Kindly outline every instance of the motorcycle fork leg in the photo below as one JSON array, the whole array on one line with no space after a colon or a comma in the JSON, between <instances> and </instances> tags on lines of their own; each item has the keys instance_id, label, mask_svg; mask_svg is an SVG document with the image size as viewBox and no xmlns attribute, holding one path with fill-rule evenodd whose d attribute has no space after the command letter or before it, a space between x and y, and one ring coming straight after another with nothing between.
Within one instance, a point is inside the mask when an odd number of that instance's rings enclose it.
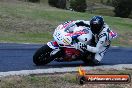
<instances>
[{"instance_id":1,"label":"motorcycle fork leg","mask_svg":"<svg viewBox=\"0 0 132 88\"><path fill-rule=\"evenodd\" d=\"M57 58L62 56L62 50L61 50L56 53L56 54L50 56L53 58Z\"/></svg>"}]
</instances>

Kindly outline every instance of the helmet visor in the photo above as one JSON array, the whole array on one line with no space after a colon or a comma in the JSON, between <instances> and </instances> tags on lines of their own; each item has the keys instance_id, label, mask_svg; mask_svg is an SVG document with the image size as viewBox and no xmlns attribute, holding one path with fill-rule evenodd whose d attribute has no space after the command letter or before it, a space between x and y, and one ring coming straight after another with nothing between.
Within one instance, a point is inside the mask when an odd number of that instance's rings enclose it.
<instances>
[{"instance_id":1,"label":"helmet visor","mask_svg":"<svg viewBox=\"0 0 132 88\"><path fill-rule=\"evenodd\" d=\"M91 31L95 34L99 34L100 30L102 29L101 25L97 24L92 24L90 25L91 27Z\"/></svg>"}]
</instances>

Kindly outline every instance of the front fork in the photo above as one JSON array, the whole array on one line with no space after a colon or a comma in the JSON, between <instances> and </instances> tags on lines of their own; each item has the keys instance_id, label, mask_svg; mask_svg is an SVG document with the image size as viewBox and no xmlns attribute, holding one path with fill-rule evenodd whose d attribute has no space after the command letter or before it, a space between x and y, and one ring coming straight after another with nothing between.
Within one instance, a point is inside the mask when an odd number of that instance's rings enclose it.
<instances>
[{"instance_id":1,"label":"front fork","mask_svg":"<svg viewBox=\"0 0 132 88\"><path fill-rule=\"evenodd\" d=\"M52 49L54 50L50 53L50 56L56 56L56 54L60 51L59 46L56 41L51 41L46 44Z\"/></svg>"},{"instance_id":2,"label":"front fork","mask_svg":"<svg viewBox=\"0 0 132 88\"><path fill-rule=\"evenodd\" d=\"M58 49L59 47L58 43L55 41L51 41L46 44L52 49Z\"/></svg>"}]
</instances>

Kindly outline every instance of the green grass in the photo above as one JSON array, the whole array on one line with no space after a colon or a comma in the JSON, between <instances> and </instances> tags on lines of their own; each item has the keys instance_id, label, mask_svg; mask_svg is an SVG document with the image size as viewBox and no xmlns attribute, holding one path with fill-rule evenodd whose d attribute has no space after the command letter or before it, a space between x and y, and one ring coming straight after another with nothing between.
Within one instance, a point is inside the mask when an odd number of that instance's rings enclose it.
<instances>
[{"instance_id":1,"label":"green grass","mask_svg":"<svg viewBox=\"0 0 132 88\"><path fill-rule=\"evenodd\" d=\"M92 16L96 15L95 14L83 13L76 12L65 10L55 8L51 7L44 3L45 4L39 4L24 2L18 2L20 1L12 3L13 2L0 2L0 42L10 42L35 43L45 43L48 41L52 40L52 34L55 28L61 23L65 21L72 20L76 20L80 19L85 20L89 20ZM130 19L114 17L104 16L106 23L108 23L112 29L116 31L118 33L119 37L113 41L112 45L125 46L132 46L132 20ZM97 12L96 14L101 14L100 11L95 11ZM106 11L103 8L104 12Z\"/></svg>"},{"instance_id":2,"label":"green grass","mask_svg":"<svg viewBox=\"0 0 132 88\"><path fill-rule=\"evenodd\" d=\"M8 33L8 36L7 33L2 33L0 36L0 41L3 42L8 42L12 43L14 42L21 43L25 43L23 42L27 43L25 42L29 43L27 42L34 43L46 43L50 40L48 39L52 39L52 34L48 32L44 33L19 33L11 34L13 33Z\"/></svg>"},{"instance_id":3,"label":"green grass","mask_svg":"<svg viewBox=\"0 0 132 88\"><path fill-rule=\"evenodd\" d=\"M104 16L114 16L114 14L113 9L104 8L101 8L93 10L92 14L93 13L94 14L98 14Z\"/></svg>"}]
</instances>

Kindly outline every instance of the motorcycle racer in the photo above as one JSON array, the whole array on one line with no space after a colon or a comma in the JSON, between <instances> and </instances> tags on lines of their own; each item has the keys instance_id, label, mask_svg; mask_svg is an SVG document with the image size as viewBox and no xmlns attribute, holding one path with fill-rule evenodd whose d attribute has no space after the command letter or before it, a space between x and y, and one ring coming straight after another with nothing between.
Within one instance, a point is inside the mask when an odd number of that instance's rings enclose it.
<instances>
[{"instance_id":1,"label":"motorcycle racer","mask_svg":"<svg viewBox=\"0 0 132 88\"><path fill-rule=\"evenodd\" d=\"M68 61L68 62L71 61L81 60L85 63L89 65L91 64L96 65L98 65L102 59L106 51L109 47L112 39L115 37L116 37L116 33L113 32L106 23L104 23L103 17L99 16L96 16L92 18L91 21L86 21L82 20L72 21L65 22L59 25L58 25L53 34L53 40L48 42L38 49L33 56L33 62L37 65L45 65L49 63L54 60L55 61L59 62Z\"/></svg>"},{"instance_id":2,"label":"motorcycle racer","mask_svg":"<svg viewBox=\"0 0 132 88\"><path fill-rule=\"evenodd\" d=\"M92 52L92 62L89 62L93 65L99 65L103 57L107 50L110 46L111 42L111 40L117 36L117 34L110 29L108 25L104 22L104 20L102 16L94 16L90 21L86 21L82 20L79 21L79 20L74 23L79 26L83 26L90 27L91 31L92 31L93 35L94 36L92 40L93 40L91 45L86 45L80 42L78 43L78 47L85 49L87 51L88 51L87 53L86 51L84 55L88 53L88 52Z\"/></svg>"},{"instance_id":3,"label":"motorcycle racer","mask_svg":"<svg viewBox=\"0 0 132 88\"><path fill-rule=\"evenodd\" d=\"M94 16L90 21L80 20L73 21L69 21L62 23L63 27L67 30L69 31L67 32L75 32L75 31L74 27L76 26L80 27L78 26L83 26L87 28L87 29L91 29L93 36L92 40L90 45L85 43L86 44L82 43L78 38L79 41L77 47L84 49L84 51L81 57L82 59L86 58L86 57L90 52L91 54L91 60L88 61L86 60L87 63L93 65L99 65L104 55L110 46L111 42L111 40L117 36L117 34L112 31L109 27L109 25L105 23L103 17L101 16ZM60 51L59 49L57 50L55 50L52 52L56 51L54 52L59 53L58 51ZM76 30L78 31L81 29ZM72 42L74 39L73 37ZM72 36L75 37L77 36ZM55 54L57 55L59 54Z\"/></svg>"}]
</instances>

